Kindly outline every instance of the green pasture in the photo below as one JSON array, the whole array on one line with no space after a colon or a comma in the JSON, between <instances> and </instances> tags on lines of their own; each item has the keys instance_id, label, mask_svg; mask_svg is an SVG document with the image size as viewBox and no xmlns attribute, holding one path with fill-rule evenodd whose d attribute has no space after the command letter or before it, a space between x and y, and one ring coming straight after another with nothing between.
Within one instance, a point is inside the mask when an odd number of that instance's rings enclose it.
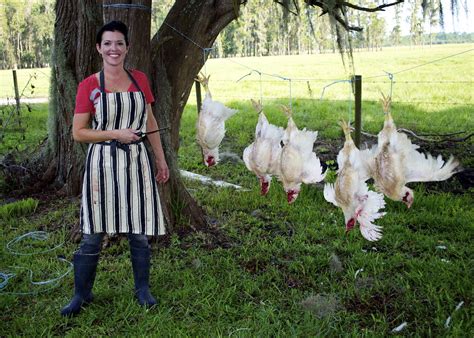
<instances>
[{"instance_id":1,"label":"green pasture","mask_svg":"<svg viewBox=\"0 0 474 338\"><path fill-rule=\"evenodd\" d=\"M49 97L49 85L51 73L50 68L41 68L39 69L22 69L16 70L18 87L18 93L21 98L28 98ZM14 100L15 97L13 70L0 70L0 99L9 98Z\"/></svg>"},{"instance_id":2,"label":"green pasture","mask_svg":"<svg viewBox=\"0 0 474 338\"><path fill-rule=\"evenodd\" d=\"M387 199L386 215L376 223L384 228L384 238L374 243L364 240L357 230L345 235L342 212L324 200L321 184L304 186L295 204L288 205L281 185L274 179L268 197L260 196L257 178L246 169L241 159L242 150L253 140L257 116L249 99L260 99L260 76L254 73L236 82L251 71L246 67L292 79L292 104L296 125L320 131L315 148L321 158L329 164L344 140L336 122L341 118L349 118L354 109L349 103L350 86L342 82L327 87L322 101L320 97L323 87L346 76L338 54L209 60L204 70L211 75L210 86L213 98L239 110L226 124L227 133L221 146L221 162L216 167L205 168L195 138L196 106L193 92L181 119L179 165L183 169L242 186L241 190L204 185L195 181L186 181L187 188L206 212L217 235L199 231L184 235L173 234L154 243L151 277L152 290L160 305L148 311L138 306L133 297L133 283L127 240L114 240L102 253L94 289L96 300L76 318L62 319L58 311L72 296L73 278L71 273L55 285L31 285L28 269L32 271L32 281L39 281L57 278L66 273L70 266L56 257L71 259L76 247L69 230L78 223L80 202L78 198L34 196L29 200L14 201L5 185L0 213L0 272L16 274L0 292L0 336L204 336L208 337L328 336L378 337L391 335L415 336L469 337L474 335L473 311L474 239L474 191L463 186L457 177L441 183L413 184L416 199L411 209ZM383 116L379 102L380 92L389 93L390 82L384 71L394 73L393 114L397 125L420 134L443 134L474 131L473 69L473 51L418 67L429 62L472 49L474 45L450 45L419 49L401 48L372 53L355 53L356 71L363 76L363 130L375 135L382 126ZM0 154L26 149L25 156L31 156L46 135L47 105L31 105L31 112L24 107L22 121L28 121L27 132L5 128ZM289 81L262 76L263 108L272 123L286 127L286 119L278 107L289 104ZM473 168L473 137L464 142L422 143L422 149L446 157L453 152L465 168ZM7 248L7 243L30 231L48 231L49 237L43 240L26 239ZM11 249L29 254L50 249L63 243L58 249L38 255L13 255ZM406 326L398 333L391 330L406 322ZM375 142L372 137L364 137L363 142Z\"/></svg>"}]
</instances>

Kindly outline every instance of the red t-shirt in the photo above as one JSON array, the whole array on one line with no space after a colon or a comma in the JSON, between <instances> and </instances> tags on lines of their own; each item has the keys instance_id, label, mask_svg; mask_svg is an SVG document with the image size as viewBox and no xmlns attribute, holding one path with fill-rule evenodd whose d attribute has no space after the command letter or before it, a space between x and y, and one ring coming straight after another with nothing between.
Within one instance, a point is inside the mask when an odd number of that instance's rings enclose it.
<instances>
[{"instance_id":1,"label":"red t-shirt","mask_svg":"<svg viewBox=\"0 0 474 338\"><path fill-rule=\"evenodd\" d=\"M79 84L76 97L75 114L88 113L95 114L95 106L97 103L100 96L100 85L95 73L85 79ZM142 72L137 70L130 70L131 74L144 94L147 105L154 102L154 98L146 75ZM133 83L133 81L128 89L128 92L134 92L139 91ZM105 93L110 93L107 89Z\"/></svg>"}]
</instances>

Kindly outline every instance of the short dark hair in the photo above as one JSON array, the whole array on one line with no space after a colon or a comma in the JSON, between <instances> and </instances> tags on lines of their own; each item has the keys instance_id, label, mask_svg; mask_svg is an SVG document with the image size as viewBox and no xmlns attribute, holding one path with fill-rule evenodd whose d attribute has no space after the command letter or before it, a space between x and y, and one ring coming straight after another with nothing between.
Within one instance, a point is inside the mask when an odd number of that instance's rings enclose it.
<instances>
[{"instance_id":1,"label":"short dark hair","mask_svg":"<svg viewBox=\"0 0 474 338\"><path fill-rule=\"evenodd\" d=\"M125 42L127 46L129 45L128 34L128 28L123 22L119 21L112 21L108 23L101 27L96 36L96 43L100 45L102 40L102 36L104 32L108 31L112 32L117 31L123 34L124 36Z\"/></svg>"}]
</instances>

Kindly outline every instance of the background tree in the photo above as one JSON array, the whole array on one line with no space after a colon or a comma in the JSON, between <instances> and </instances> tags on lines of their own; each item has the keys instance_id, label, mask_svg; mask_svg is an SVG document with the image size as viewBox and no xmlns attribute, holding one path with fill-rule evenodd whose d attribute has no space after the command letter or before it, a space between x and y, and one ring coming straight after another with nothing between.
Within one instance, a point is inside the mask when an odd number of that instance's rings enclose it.
<instances>
[{"instance_id":1,"label":"background tree","mask_svg":"<svg viewBox=\"0 0 474 338\"><path fill-rule=\"evenodd\" d=\"M400 44L401 42L401 17L402 5L399 5L395 6L395 25L392 30L390 34L389 40L391 44L396 46Z\"/></svg>"},{"instance_id":2,"label":"background tree","mask_svg":"<svg viewBox=\"0 0 474 338\"><path fill-rule=\"evenodd\" d=\"M4 0L0 4L0 69L13 68L46 67L50 62L53 33L54 12L53 9L53 0L22 1Z\"/></svg>"},{"instance_id":3,"label":"background tree","mask_svg":"<svg viewBox=\"0 0 474 338\"><path fill-rule=\"evenodd\" d=\"M410 25L410 31L411 41L413 45L418 45L422 43L423 26L422 9L422 0L413 0L410 4L410 15L408 19L407 19Z\"/></svg>"},{"instance_id":4,"label":"background tree","mask_svg":"<svg viewBox=\"0 0 474 338\"><path fill-rule=\"evenodd\" d=\"M427 4L426 5L427 7L424 12L428 21L429 25L429 40L430 46L432 45L434 37L433 28L437 27L440 23L439 18L440 18L439 13L441 9L442 12L442 7L441 0L427 0Z\"/></svg>"}]
</instances>

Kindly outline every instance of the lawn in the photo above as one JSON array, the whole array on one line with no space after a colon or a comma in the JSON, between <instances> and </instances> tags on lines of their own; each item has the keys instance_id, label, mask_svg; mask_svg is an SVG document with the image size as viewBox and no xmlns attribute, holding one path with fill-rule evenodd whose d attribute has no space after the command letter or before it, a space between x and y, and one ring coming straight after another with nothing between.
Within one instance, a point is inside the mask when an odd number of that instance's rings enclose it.
<instances>
[{"instance_id":1,"label":"lawn","mask_svg":"<svg viewBox=\"0 0 474 338\"><path fill-rule=\"evenodd\" d=\"M78 223L79 205L78 198L57 198L45 194L32 196L32 200L11 202L7 193L3 195L5 204L0 206L0 272L17 274L0 292L0 336L22 335L115 336L133 335L180 336L385 336L401 325L400 335L468 337L474 334L473 315L474 235L473 187L467 188L455 177L445 182L410 185L415 191L415 201L411 209L387 199L387 215L377 222L385 229L383 239L374 243L364 240L358 230L345 235L342 212L323 200L322 185L305 186L294 204L288 205L281 185L275 179L267 197L260 197L257 179L245 167L241 159L242 150L252 141L257 115L251 107L250 98L259 99L261 83L264 109L271 123L285 127L286 119L279 109L279 104L290 104L289 81L277 78L254 73L236 82L253 69L291 79L291 101L297 126L320 131L315 149L324 161L332 161L343 140L336 121L354 113L348 101L350 90L348 83L338 82L326 88L323 100L319 100L324 87L346 77L338 54L209 60L204 70L211 75L210 86L213 97L240 111L226 123L227 134L221 146L222 162L214 168L204 168L195 137L196 106L193 92L181 120L180 168L243 186L241 190L204 185L195 181L186 181L188 189L208 214L214 233L194 232L181 236L174 234L153 243L152 291L159 300L159 306L149 310L141 309L133 299L133 285L127 240L113 239L102 253L94 289L96 300L76 318L62 319L58 311L71 297L73 285L72 273L55 284L31 285L28 269L33 272L32 281L58 278L70 269L69 264L56 257L70 258L77 247L69 230ZM384 123L379 102L380 90L388 94L390 82L384 71L394 74L393 113L397 125L420 134L445 134L463 131L465 136L474 131L473 92L474 71L472 45L451 45L420 49L400 48L374 53L355 53L357 73L363 75L363 129L375 135ZM32 105L32 111L21 110L29 129L22 141L20 131L7 129L0 153L26 149L29 156L46 135L47 105ZM424 149L445 157L454 152L465 168L473 168L473 142L471 138L464 142L428 142L412 139ZM6 245L29 231L46 231L50 236L45 240L28 240ZM11 254L11 250L32 253L57 247L54 251L28 256ZM363 137L364 142L375 142L372 137Z\"/></svg>"}]
</instances>

